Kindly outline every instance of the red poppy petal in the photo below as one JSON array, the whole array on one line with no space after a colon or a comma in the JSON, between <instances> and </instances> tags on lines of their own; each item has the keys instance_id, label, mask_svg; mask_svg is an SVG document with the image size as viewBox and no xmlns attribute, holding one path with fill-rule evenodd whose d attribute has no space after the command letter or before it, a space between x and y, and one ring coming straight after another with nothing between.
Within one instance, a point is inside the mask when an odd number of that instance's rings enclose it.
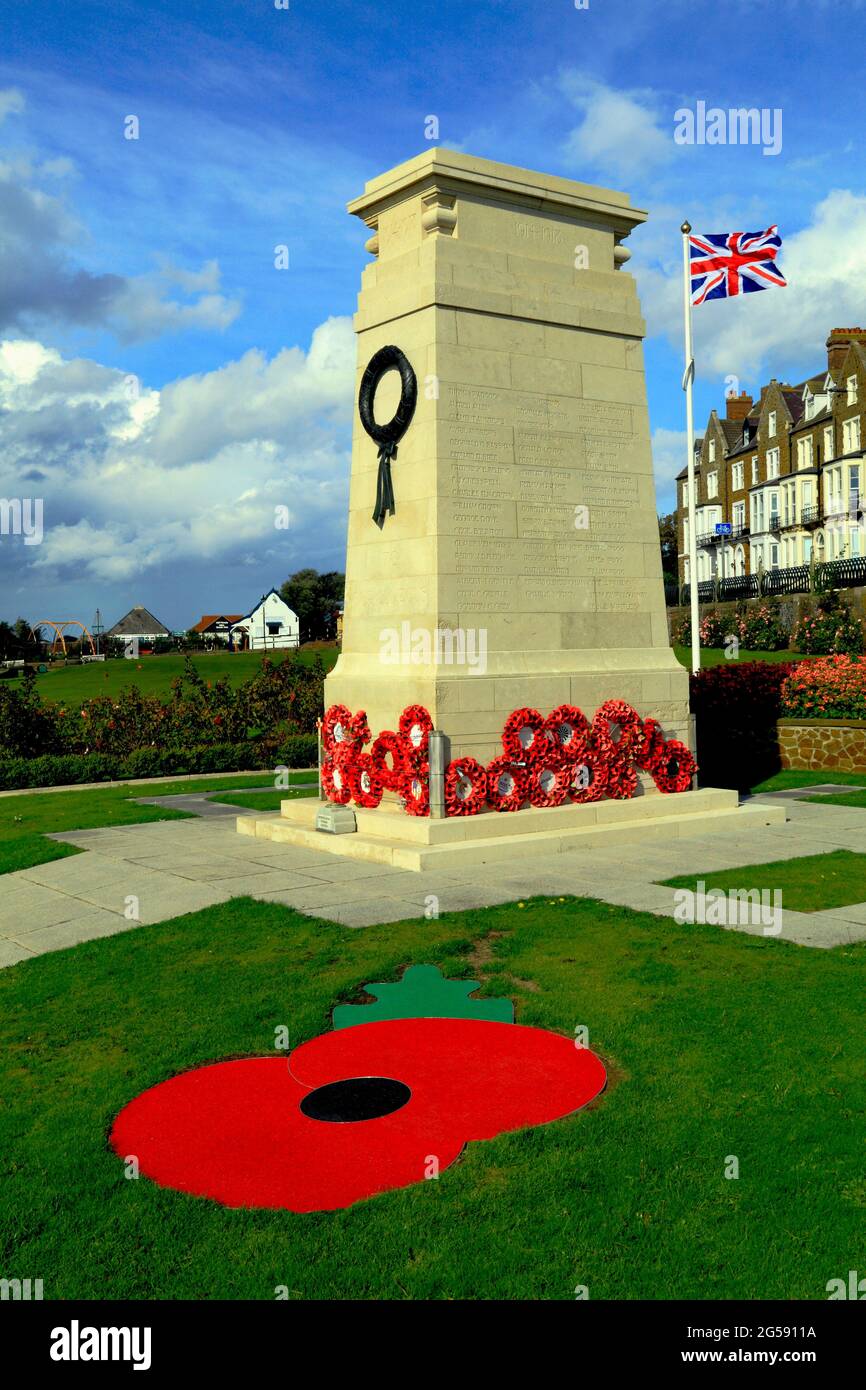
<instances>
[{"instance_id":1,"label":"red poppy petal","mask_svg":"<svg viewBox=\"0 0 866 1390\"><path fill-rule=\"evenodd\" d=\"M552 1121L583 1107L603 1089L606 1079L604 1066L595 1054L559 1034L515 1024L481 1020L431 1018L380 1021L323 1034L301 1045L292 1056L292 1073L307 1086L320 1086L349 1075L392 1076L408 1085L437 1132L458 1133L466 1140L489 1138L506 1131Z\"/></svg>"},{"instance_id":2,"label":"red poppy petal","mask_svg":"<svg viewBox=\"0 0 866 1390\"><path fill-rule=\"evenodd\" d=\"M423 1181L429 1156L436 1156L440 1171L455 1161L465 1140L448 1125L444 1134L437 1131L429 1116L413 1097L403 1108L375 1120L338 1124L307 1118L298 1107L310 1091L290 1074L288 1058L270 1057L230 1061L189 1071L145 1091L121 1111L111 1132L111 1146L120 1157L137 1156L140 1172L160 1185L221 1202L230 1207L285 1208L298 1213L342 1208L373 1194Z\"/></svg>"}]
</instances>

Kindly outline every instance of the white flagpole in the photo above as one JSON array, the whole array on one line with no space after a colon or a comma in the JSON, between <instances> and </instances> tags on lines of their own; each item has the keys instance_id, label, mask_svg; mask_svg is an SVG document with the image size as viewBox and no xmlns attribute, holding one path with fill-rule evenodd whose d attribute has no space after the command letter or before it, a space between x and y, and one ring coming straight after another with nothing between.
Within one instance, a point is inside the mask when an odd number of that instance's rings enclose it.
<instances>
[{"instance_id":1,"label":"white flagpole","mask_svg":"<svg viewBox=\"0 0 866 1390\"><path fill-rule=\"evenodd\" d=\"M681 227L683 242L683 271L685 358L685 369L682 384L686 394L687 476L689 531L688 552L690 576L690 617L692 672L697 672L700 668L699 616L696 529L696 507L694 461L694 433L692 387L694 376L694 362L692 345L691 296L690 274L689 235L692 226L686 220Z\"/></svg>"}]
</instances>

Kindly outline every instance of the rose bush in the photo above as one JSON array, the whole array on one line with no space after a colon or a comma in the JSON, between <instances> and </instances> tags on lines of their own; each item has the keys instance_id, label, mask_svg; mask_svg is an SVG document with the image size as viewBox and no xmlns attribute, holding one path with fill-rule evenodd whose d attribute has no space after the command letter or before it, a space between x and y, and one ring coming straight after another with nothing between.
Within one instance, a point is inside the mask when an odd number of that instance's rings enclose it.
<instances>
[{"instance_id":1,"label":"rose bush","mask_svg":"<svg viewBox=\"0 0 866 1390\"><path fill-rule=\"evenodd\" d=\"M788 675L781 689L780 711L783 716L802 719L821 718L866 719L866 658L839 654L797 664Z\"/></svg>"}]
</instances>

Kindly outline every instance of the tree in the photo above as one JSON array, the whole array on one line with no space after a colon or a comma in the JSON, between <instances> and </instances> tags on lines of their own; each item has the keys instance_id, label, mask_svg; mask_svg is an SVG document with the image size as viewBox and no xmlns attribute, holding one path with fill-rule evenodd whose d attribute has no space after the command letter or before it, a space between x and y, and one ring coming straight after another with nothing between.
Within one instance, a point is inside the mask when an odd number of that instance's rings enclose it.
<instances>
[{"instance_id":1,"label":"tree","mask_svg":"<svg viewBox=\"0 0 866 1390\"><path fill-rule=\"evenodd\" d=\"M280 595L287 604L298 616L301 642L320 640L333 635L334 622L333 618L337 605L342 601L346 576L339 572L318 573L315 569L305 568L290 576L281 587Z\"/></svg>"},{"instance_id":2,"label":"tree","mask_svg":"<svg viewBox=\"0 0 866 1390\"><path fill-rule=\"evenodd\" d=\"M671 583L677 583L678 567L677 563L678 551L676 513L658 516L659 535L663 572L665 581Z\"/></svg>"}]
</instances>

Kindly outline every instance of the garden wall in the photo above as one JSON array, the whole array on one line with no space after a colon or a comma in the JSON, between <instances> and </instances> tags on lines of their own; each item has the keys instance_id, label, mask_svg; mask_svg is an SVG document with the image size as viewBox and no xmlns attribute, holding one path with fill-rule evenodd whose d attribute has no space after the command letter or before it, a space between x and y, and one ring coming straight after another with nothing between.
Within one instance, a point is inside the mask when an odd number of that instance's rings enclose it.
<instances>
[{"instance_id":1,"label":"garden wall","mask_svg":"<svg viewBox=\"0 0 866 1390\"><path fill-rule=\"evenodd\" d=\"M778 611L784 626L790 630L801 616L814 613L817 602L817 595L780 595L772 597L774 605L778 604ZM770 601L766 596L737 601L711 602L701 602L699 606L701 616L710 611L714 611L721 617L733 617L737 612L758 607ZM852 613L857 619L866 620L866 587L851 587L839 591L850 604ZM668 630L670 636L678 624L690 617L690 605L681 605L668 608Z\"/></svg>"},{"instance_id":2,"label":"garden wall","mask_svg":"<svg viewBox=\"0 0 866 1390\"><path fill-rule=\"evenodd\" d=\"M800 770L817 770L857 772L866 772L866 720L827 720L813 721L781 718L777 723L779 752L782 767Z\"/></svg>"}]
</instances>

